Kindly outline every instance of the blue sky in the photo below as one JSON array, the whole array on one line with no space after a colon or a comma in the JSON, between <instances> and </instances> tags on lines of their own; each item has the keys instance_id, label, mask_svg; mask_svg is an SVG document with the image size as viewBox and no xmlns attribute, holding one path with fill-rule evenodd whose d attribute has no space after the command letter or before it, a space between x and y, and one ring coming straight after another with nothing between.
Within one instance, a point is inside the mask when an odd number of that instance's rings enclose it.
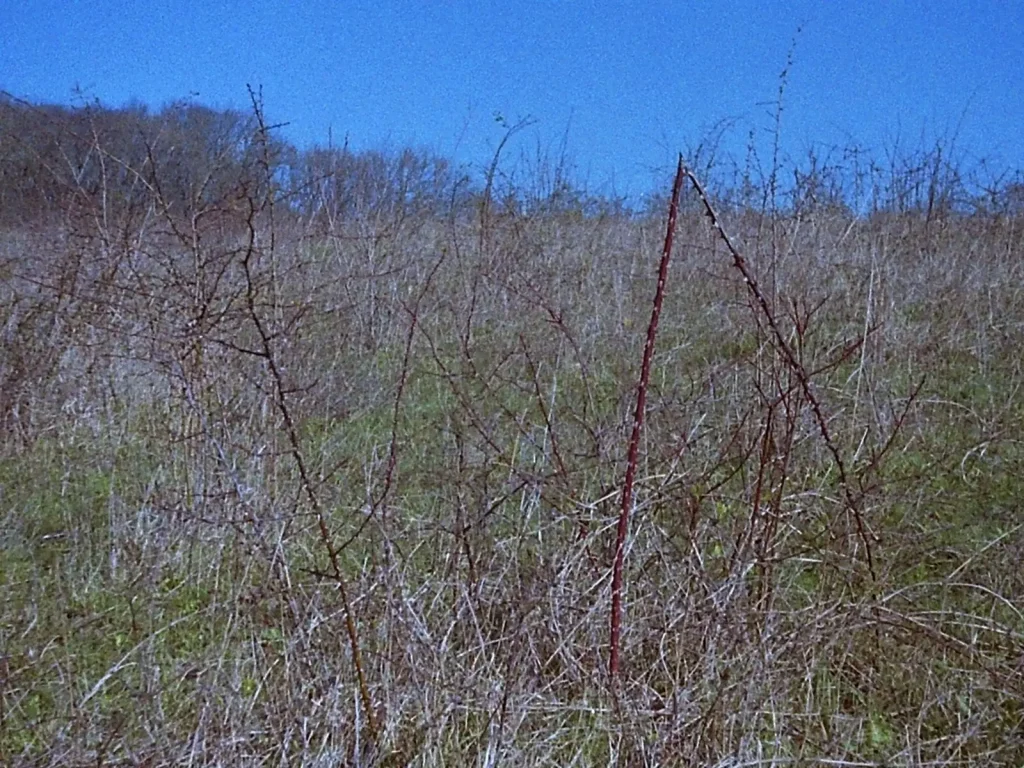
<instances>
[{"instance_id":1,"label":"blue sky","mask_svg":"<svg viewBox=\"0 0 1024 768\"><path fill-rule=\"evenodd\" d=\"M764 153L770 145L774 106L788 53L793 51L782 116L782 149L793 158L854 142L881 153L891 146L920 147L954 141L967 159L988 158L1001 167L1024 169L1024 2L789 1L697 2L510 0L313 0L288 2L195 0L10 0L0 3L0 89L30 100L74 103L74 88L113 107L135 98L156 107L197 93L196 100L217 107L246 107L246 84L261 85L269 118L288 124L284 135L301 146L348 138L354 149L421 146L480 168L501 138L495 112L512 121L529 116L537 122L517 138L510 155L540 150L557 158L563 135L579 178L595 191L633 195L647 191L671 169L677 152L697 145L717 124L727 122L722 147L742 157L751 131Z\"/></svg>"}]
</instances>

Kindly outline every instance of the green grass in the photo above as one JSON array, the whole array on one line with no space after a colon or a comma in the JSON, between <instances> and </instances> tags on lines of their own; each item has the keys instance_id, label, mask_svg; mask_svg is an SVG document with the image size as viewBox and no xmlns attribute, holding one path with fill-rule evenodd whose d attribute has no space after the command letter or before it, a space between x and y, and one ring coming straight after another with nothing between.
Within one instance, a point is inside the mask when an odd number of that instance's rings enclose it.
<instances>
[{"instance_id":1,"label":"green grass","mask_svg":"<svg viewBox=\"0 0 1024 768\"><path fill-rule=\"evenodd\" d=\"M823 268L831 220L794 223L796 246L779 275L779 295L815 307L801 347L809 371L825 365L863 328L866 306L880 326L863 350L814 375L814 385L872 545L876 579L868 578L863 538L805 395L743 300L742 285L706 254L676 261L662 318L627 561L622 679L614 692L607 679L608 568L652 276L624 280L630 257L570 245L613 235L637 250L647 241L636 220L536 221L530 248L507 232L479 260L449 258L427 282L432 259L411 257L391 276L347 286L364 253L306 240L289 251L283 295L260 294L302 455L342 570L380 732L371 734L359 697L343 607L265 359L210 342L184 390L169 313L127 291L95 325L105 336L53 340L76 350L82 369L60 372L37 407L28 441L11 435L0 458L0 645L3 697L0 762L15 765L354 763L394 765L534 764L813 764L822 759L888 765L1014 763L1024 750L1019 660L1024 644L1021 508L1024 489L1022 373L1013 342L988 329L995 301L1004 335L1024 321L1013 287L1022 275L998 242L982 243L990 273L952 284L908 253L879 267L870 254L886 223L852 223L843 271ZM228 276L218 300L234 308L219 331L250 343L258 336ZM392 321L376 319L373 344L357 343L371 292ZM873 463L920 380L925 381L882 460ZM168 331L145 348L132 333L141 320ZM935 243L952 270L963 257L954 239ZM74 410L60 398L72 382L81 395ZM452 238L475 243L472 226L460 224ZM411 297L419 295L407 362ZM361 302L336 302L340 284ZM546 251L543 233L568 246Z\"/></svg>"}]
</instances>

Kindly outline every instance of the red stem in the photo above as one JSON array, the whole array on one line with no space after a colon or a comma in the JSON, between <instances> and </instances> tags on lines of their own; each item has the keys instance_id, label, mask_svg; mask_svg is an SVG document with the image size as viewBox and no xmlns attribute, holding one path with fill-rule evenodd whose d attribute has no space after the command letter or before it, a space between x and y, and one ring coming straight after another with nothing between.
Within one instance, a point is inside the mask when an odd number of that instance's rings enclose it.
<instances>
[{"instance_id":1,"label":"red stem","mask_svg":"<svg viewBox=\"0 0 1024 768\"><path fill-rule=\"evenodd\" d=\"M645 344L634 417L622 494L622 503L618 523L612 581L612 602L611 606L609 670L612 681L616 680L619 668L623 566L639 449L639 445L645 411L647 390L658 322L662 305L678 211L679 198L684 176L683 158L680 154L672 192L665 241L660 263L657 287Z\"/></svg>"}]
</instances>

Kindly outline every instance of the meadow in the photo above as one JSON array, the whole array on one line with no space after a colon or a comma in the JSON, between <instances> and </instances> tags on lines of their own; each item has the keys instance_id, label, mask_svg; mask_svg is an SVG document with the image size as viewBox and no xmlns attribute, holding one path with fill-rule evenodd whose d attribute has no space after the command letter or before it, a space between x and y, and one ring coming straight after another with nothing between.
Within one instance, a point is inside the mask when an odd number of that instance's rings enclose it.
<instances>
[{"instance_id":1,"label":"meadow","mask_svg":"<svg viewBox=\"0 0 1024 768\"><path fill-rule=\"evenodd\" d=\"M619 670L609 674L612 568L637 390L666 228L667 201L638 214L550 187L541 197L499 192L493 167L484 193L408 205L409 196L363 197L337 216L297 210L281 192L260 118L251 180L177 209L156 176L130 164L131 206L78 187L49 220L3 227L0 263L0 764L16 766L469 765L947 766L1024 764L1024 365L1024 216L1018 207L935 197L935 188L857 213L806 182L783 206L712 190L719 221L758 285L759 301L693 189L684 189L660 314L624 548ZM378 181L394 184L402 158L380 167Z\"/></svg>"}]
</instances>

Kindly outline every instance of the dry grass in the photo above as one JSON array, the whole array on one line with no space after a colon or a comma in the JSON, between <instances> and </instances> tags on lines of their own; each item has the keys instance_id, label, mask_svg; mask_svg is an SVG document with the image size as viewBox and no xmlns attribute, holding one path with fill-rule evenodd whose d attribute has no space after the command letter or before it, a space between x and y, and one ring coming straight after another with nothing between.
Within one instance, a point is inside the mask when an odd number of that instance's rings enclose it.
<instances>
[{"instance_id":1,"label":"dry grass","mask_svg":"<svg viewBox=\"0 0 1024 768\"><path fill-rule=\"evenodd\" d=\"M653 364L625 563L619 687L607 681L609 606L619 493L663 221L624 216L506 215L499 208L387 220L368 235L365 217L316 235L254 194L213 223L179 231L156 203L147 226L113 238L94 222L6 232L0 249L0 404L3 416L0 645L0 763L15 765L815 765L947 766L1024 763L1024 587L1022 551L1024 280L1019 217L899 215L858 219L826 208L792 216L725 215L724 224L763 290L765 307L752 299L719 235L692 204L680 218Z\"/></svg>"}]
</instances>

